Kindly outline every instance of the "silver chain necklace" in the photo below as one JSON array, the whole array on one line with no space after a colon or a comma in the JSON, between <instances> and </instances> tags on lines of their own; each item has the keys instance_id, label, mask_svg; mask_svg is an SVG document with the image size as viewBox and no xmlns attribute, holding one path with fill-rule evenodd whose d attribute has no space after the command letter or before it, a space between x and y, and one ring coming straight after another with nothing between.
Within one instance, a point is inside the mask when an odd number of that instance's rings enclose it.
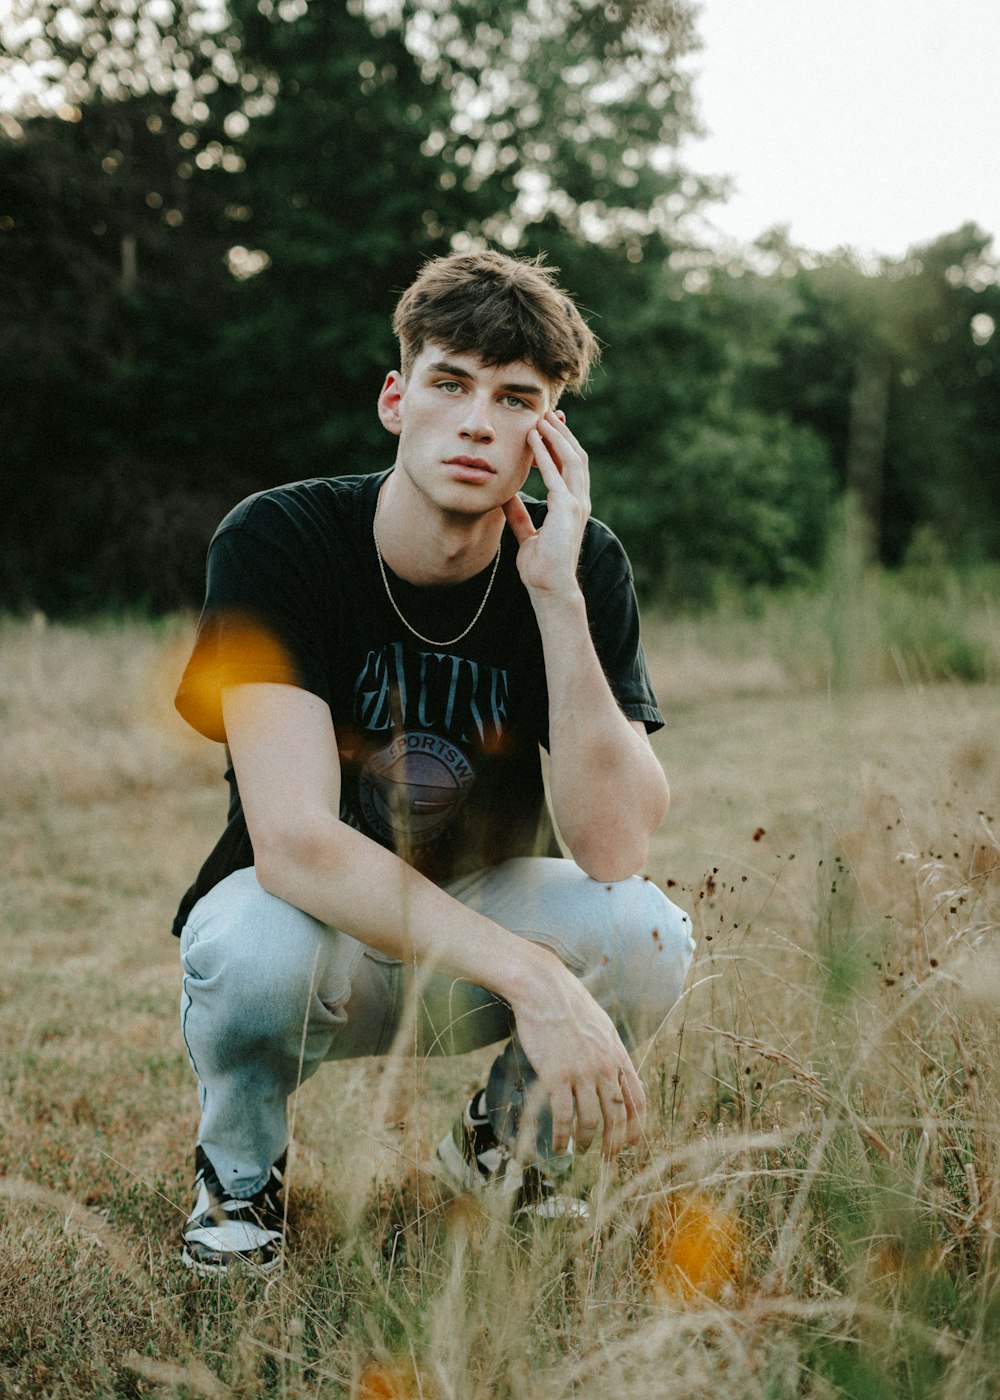
<instances>
[{"instance_id":1,"label":"silver chain necklace","mask_svg":"<svg viewBox=\"0 0 1000 1400\"><path fill-rule=\"evenodd\" d=\"M445 641L437 641L426 636L413 627L404 615L392 594L379 544L375 517L373 517L372 533L379 569L388 599L395 613L409 631L422 642L435 647L449 647L461 640L473 629L482 614L492 590L500 563L502 548L502 534L500 540L487 587L475 615L464 629L452 639Z\"/></svg>"}]
</instances>

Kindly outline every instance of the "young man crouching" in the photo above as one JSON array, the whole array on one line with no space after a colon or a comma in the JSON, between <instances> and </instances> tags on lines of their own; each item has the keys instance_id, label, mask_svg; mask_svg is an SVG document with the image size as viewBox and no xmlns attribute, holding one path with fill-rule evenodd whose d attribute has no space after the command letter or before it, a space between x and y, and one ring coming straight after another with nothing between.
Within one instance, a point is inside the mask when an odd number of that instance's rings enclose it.
<instances>
[{"instance_id":1,"label":"young man crouching","mask_svg":"<svg viewBox=\"0 0 1000 1400\"><path fill-rule=\"evenodd\" d=\"M598 1137L607 1158L642 1135L646 1099L628 1050L658 1026L680 994L693 949L688 918L639 873L670 796L647 735L663 723L646 671L628 560L614 535L589 516L588 457L557 407L561 392L583 386L597 346L582 317L545 267L487 251L428 262L395 309L402 367L387 374L377 403L380 420L397 441L394 466L372 474L312 479L253 495L224 518L210 546L206 605L176 702L184 718L231 753L229 825L180 907L183 1035L201 1087L195 1206L184 1230L184 1261L201 1273L243 1262L268 1270L279 1262L288 1096L326 1060L389 1053L415 978L418 983L416 1045L429 1054L502 1043L488 1077L437 1149L440 1167L461 1187L491 1186L509 1194L514 1212L561 1216L584 1208L558 1189L572 1156ZM519 495L533 464L546 488L541 503ZM543 791L539 746L549 751L551 815ZM558 856L552 817L572 858Z\"/></svg>"}]
</instances>

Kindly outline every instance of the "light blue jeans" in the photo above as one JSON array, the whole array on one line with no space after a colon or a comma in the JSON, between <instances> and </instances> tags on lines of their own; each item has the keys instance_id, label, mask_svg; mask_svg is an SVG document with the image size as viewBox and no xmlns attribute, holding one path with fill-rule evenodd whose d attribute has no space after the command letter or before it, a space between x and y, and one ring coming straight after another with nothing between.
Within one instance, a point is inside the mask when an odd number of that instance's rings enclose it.
<instances>
[{"instance_id":1,"label":"light blue jeans","mask_svg":"<svg viewBox=\"0 0 1000 1400\"><path fill-rule=\"evenodd\" d=\"M404 1049L424 1054L457 1054L505 1040L487 1082L487 1112L500 1139L513 1146L536 1076L518 1044L509 1006L478 986L438 973L419 974L264 891L251 868L233 873L195 904L181 937L183 1036L200 1085L200 1142L231 1195L254 1195L286 1145L288 1096L325 1061L389 1054L409 1013ZM522 857L460 879L445 887L452 896L513 932L553 950L611 1016L629 1049L656 1031L680 995L694 948L688 916L641 876L610 884L595 882L570 860ZM551 1162L551 1120L543 1105L536 1124L538 1159Z\"/></svg>"}]
</instances>

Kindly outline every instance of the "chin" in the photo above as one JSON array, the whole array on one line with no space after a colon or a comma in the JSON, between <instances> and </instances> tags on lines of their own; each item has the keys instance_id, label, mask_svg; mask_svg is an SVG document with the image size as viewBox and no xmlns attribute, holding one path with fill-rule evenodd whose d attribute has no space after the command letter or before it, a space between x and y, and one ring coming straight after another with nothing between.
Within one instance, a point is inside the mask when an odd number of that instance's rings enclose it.
<instances>
[{"instance_id":1,"label":"chin","mask_svg":"<svg viewBox=\"0 0 1000 1400\"><path fill-rule=\"evenodd\" d=\"M480 515L499 508L512 494L510 489L492 481L480 484L456 483L435 497L437 502L445 508L463 514Z\"/></svg>"}]
</instances>

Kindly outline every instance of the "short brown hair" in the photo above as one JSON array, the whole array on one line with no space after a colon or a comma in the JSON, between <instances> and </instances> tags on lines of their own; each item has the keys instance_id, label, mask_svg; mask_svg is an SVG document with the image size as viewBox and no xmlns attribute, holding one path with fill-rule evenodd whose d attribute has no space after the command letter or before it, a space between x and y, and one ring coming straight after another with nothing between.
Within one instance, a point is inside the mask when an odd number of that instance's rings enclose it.
<instances>
[{"instance_id":1,"label":"short brown hair","mask_svg":"<svg viewBox=\"0 0 1000 1400\"><path fill-rule=\"evenodd\" d=\"M559 390L581 390L599 354L599 345L571 298L556 285L557 269L544 266L544 256L521 260L490 249L429 260L397 303L392 325L400 344L403 372L406 376L426 343L435 343L454 353L475 353L487 365L503 365L519 360L530 364Z\"/></svg>"}]
</instances>

